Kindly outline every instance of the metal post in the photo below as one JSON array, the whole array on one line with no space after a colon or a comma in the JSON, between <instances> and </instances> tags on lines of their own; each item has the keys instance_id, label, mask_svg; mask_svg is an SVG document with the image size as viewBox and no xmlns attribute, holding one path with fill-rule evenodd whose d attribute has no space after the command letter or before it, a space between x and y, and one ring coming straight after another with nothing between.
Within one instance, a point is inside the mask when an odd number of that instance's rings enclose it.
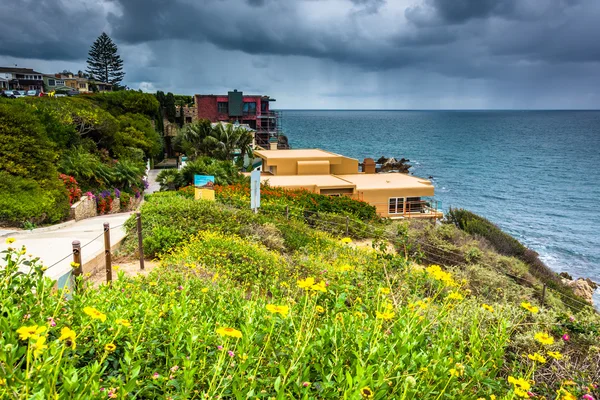
<instances>
[{"instance_id":1,"label":"metal post","mask_svg":"<svg viewBox=\"0 0 600 400\"><path fill-rule=\"evenodd\" d=\"M346 217L345 225L346 229L346 236L350 235L349 234L349 218L347 215Z\"/></svg>"},{"instance_id":2,"label":"metal post","mask_svg":"<svg viewBox=\"0 0 600 400\"><path fill-rule=\"evenodd\" d=\"M544 304L545 300L546 288L546 284L544 284L542 289L541 304L542 306L546 305Z\"/></svg>"},{"instance_id":3,"label":"metal post","mask_svg":"<svg viewBox=\"0 0 600 400\"><path fill-rule=\"evenodd\" d=\"M138 211L136 214L137 225L138 241L138 245L140 264L140 270L144 270L145 266L144 265L144 259L143 242L142 229L141 212Z\"/></svg>"},{"instance_id":4,"label":"metal post","mask_svg":"<svg viewBox=\"0 0 600 400\"><path fill-rule=\"evenodd\" d=\"M81 250L81 245L79 240L74 240L72 243L73 258L73 262L79 265L74 268L72 274L74 281L75 292L79 290L78 276L79 278L82 274Z\"/></svg>"},{"instance_id":5,"label":"metal post","mask_svg":"<svg viewBox=\"0 0 600 400\"><path fill-rule=\"evenodd\" d=\"M106 278L107 282L112 282L112 268L111 264L110 237L110 230L109 223L104 223L104 238L105 254L105 258Z\"/></svg>"}]
</instances>

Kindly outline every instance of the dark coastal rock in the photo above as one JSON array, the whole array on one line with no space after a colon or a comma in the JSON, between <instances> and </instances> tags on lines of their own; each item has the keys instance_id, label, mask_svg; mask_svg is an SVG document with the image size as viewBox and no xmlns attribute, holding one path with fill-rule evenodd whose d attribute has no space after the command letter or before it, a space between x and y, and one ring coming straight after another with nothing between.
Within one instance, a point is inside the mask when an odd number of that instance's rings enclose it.
<instances>
[{"instance_id":1,"label":"dark coastal rock","mask_svg":"<svg viewBox=\"0 0 600 400\"><path fill-rule=\"evenodd\" d=\"M562 272L558 275L561 277L569 280L573 280L572 276L568 273L566 272Z\"/></svg>"},{"instance_id":2,"label":"dark coastal rock","mask_svg":"<svg viewBox=\"0 0 600 400\"><path fill-rule=\"evenodd\" d=\"M381 165L379 172L393 172L408 173L411 166L407 163L411 161L410 160L403 158L397 161L394 157L388 158L382 156L377 160L377 164Z\"/></svg>"}]
</instances>

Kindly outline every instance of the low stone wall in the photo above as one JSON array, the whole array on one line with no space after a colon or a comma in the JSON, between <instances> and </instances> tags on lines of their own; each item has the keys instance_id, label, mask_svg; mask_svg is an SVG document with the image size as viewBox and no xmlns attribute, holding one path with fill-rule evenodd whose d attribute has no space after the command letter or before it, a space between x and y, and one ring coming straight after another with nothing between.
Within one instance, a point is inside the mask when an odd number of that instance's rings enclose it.
<instances>
[{"instance_id":1,"label":"low stone wall","mask_svg":"<svg viewBox=\"0 0 600 400\"><path fill-rule=\"evenodd\" d=\"M80 200L72 205L70 211L70 215L71 219L75 219L77 221L84 219L93 217L97 215L96 200L87 196L83 196Z\"/></svg>"},{"instance_id":2,"label":"low stone wall","mask_svg":"<svg viewBox=\"0 0 600 400\"><path fill-rule=\"evenodd\" d=\"M112 202L110 214L120 212L120 198L114 198L113 202Z\"/></svg>"}]
</instances>

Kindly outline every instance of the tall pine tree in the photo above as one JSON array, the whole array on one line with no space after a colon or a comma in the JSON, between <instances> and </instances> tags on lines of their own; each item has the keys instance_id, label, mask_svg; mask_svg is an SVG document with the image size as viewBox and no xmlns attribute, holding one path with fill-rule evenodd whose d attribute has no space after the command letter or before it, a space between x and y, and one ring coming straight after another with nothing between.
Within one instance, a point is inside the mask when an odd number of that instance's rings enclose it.
<instances>
[{"instance_id":1,"label":"tall pine tree","mask_svg":"<svg viewBox=\"0 0 600 400\"><path fill-rule=\"evenodd\" d=\"M87 61L88 67L86 71L92 79L112 84L117 90L125 74L122 70L123 68L123 62L118 52L117 46L107 34L103 32L96 40L91 47L89 52L89 56Z\"/></svg>"}]
</instances>

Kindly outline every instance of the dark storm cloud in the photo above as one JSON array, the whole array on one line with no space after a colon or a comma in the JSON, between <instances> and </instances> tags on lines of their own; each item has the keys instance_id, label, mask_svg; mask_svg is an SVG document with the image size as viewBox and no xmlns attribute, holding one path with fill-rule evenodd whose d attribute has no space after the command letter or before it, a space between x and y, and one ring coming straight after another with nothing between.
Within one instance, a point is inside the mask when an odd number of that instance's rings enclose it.
<instances>
[{"instance_id":1,"label":"dark storm cloud","mask_svg":"<svg viewBox=\"0 0 600 400\"><path fill-rule=\"evenodd\" d=\"M1 0L0 5L0 55L24 58L33 58L49 60L76 60L86 56L91 43L101 32L105 21L103 12L91 4L84 7L74 4L67 4L60 0Z\"/></svg>"},{"instance_id":2,"label":"dark storm cloud","mask_svg":"<svg viewBox=\"0 0 600 400\"><path fill-rule=\"evenodd\" d=\"M493 71L495 63L516 62L521 56L526 60L549 62L600 61L600 54L594 38L600 35L599 25L595 22L600 16L597 0L424 0L396 12L406 17L408 24L398 24L405 29L387 32L377 31L377 18L381 18L386 2L382 0L348 0L346 9L337 9L335 21L310 24L302 13L307 9L299 7L303 3L320 6L324 12L331 11L332 1L299 0L282 2L259 0L232 1L220 0L207 0L200 5L182 0L176 0L169 3L159 0L118 0L122 7L122 14L108 16L116 38L132 43L141 43L151 40L180 39L196 42L209 42L223 49L243 51L250 54L297 55L354 65L370 70L380 70L410 66L433 69L442 74L457 70L466 77L472 72L478 76L483 72L480 66L488 64ZM375 35L369 30L375 28Z\"/></svg>"}]
</instances>

